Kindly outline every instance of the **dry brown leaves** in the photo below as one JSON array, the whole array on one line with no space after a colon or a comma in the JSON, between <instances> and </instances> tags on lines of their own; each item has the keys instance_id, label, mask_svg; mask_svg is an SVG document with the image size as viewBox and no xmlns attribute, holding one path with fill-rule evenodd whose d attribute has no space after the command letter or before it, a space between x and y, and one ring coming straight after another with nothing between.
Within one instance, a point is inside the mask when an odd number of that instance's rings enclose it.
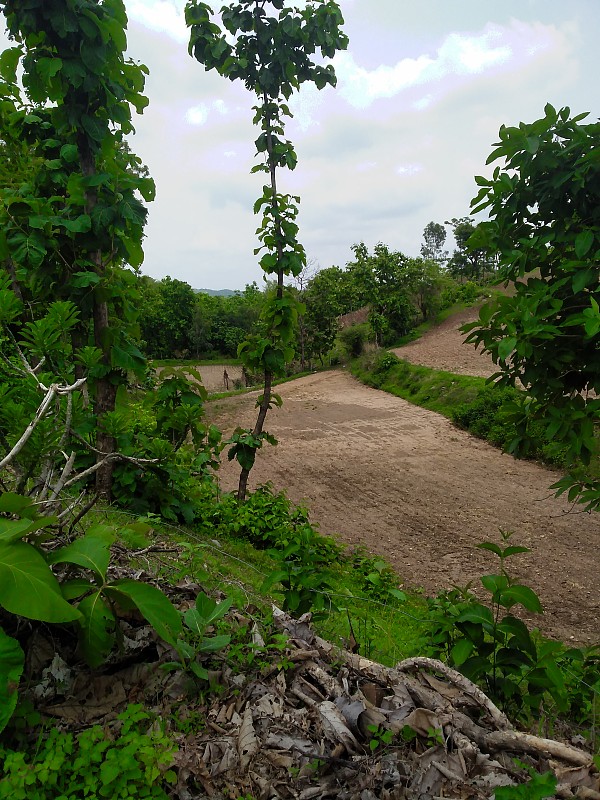
<instances>
[{"instance_id":1,"label":"dry brown leaves","mask_svg":"<svg viewBox=\"0 0 600 800\"><path fill-rule=\"evenodd\" d=\"M283 668L274 662L259 673L234 674L226 660L214 676L217 689L202 695L191 678L183 672L165 672L160 665L174 657L172 652L164 651L145 625L126 627L125 636L145 654L152 639L157 659L152 663L113 664L110 675L92 675L70 669L41 639L32 650L33 656L46 663L37 691L37 703L62 726L78 728L98 722L110 723L127 703L140 702L154 709L178 744L174 765L179 779L171 794L177 800L199 800L213 797L300 800L335 797L339 800L392 800L396 798L492 798L496 787L525 781L529 775L517 764L517 758L541 772L553 770L558 780L557 796L600 800L600 778L589 753L566 744L540 738L515 730L509 721L477 687L441 663L427 659L409 659L392 669L342 650L317 637L306 622L298 622L276 611L276 625L289 636ZM181 717L196 720L183 735ZM251 636L261 639L256 624ZM406 740L407 730L415 732L411 741Z\"/></svg>"}]
</instances>

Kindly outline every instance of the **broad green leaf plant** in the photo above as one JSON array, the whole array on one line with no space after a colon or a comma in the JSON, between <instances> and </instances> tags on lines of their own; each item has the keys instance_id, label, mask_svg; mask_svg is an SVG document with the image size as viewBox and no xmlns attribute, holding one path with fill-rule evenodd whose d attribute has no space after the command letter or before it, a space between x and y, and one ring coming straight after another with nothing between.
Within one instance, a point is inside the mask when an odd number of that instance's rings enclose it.
<instances>
[{"instance_id":1,"label":"broad green leaf plant","mask_svg":"<svg viewBox=\"0 0 600 800\"><path fill-rule=\"evenodd\" d=\"M124 381L126 370L144 370L144 358L131 339L133 306L131 297L132 277L125 264L137 269L143 260L141 241L147 212L140 198L153 200L155 186L123 138L133 132L132 107L140 114L148 102L143 95L146 68L125 58L127 20L123 0L5 0L0 6L6 17L8 32L17 45L0 56L0 120L4 150L17 171L0 170L3 183L0 204L0 261L11 277L15 294L34 310L51 299L73 302L79 311L79 321L70 334L74 351L92 345L98 354L90 390L98 423L96 442L99 458L115 449L113 439L103 426L103 417L114 409L117 386ZM97 473L98 493L110 498L112 464L107 461ZM22 67L23 96L16 79L18 64Z\"/></svg>"},{"instance_id":2,"label":"broad green leaf plant","mask_svg":"<svg viewBox=\"0 0 600 800\"><path fill-rule=\"evenodd\" d=\"M499 369L494 378L507 386L520 382L526 391L512 410L519 431L511 447L513 453L528 450L527 422L538 419L545 426L547 438L567 447L570 460L587 465L597 453L597 432L600 415L600 287L600 153L598 147L600 122L584 122L588 114L571 115L569 107L558 110L547 104L544 116L532 123L500 128L499 140L486 163L503 162L495 167L491 178L476 177L480 190L472 204L473 212L486 211L490 220L479 225L468 244L499 256L500 276L514 285L514 292L483 306L477 321L464 327L468 339L491 354ZM574 473L554 485L558 495L567 491L569 501L582 504L587 509L600 509L600 481Z\"/></svg>"},{"instance_id":3,"label":"broad green leaf plant","mask_svg":"<svg viewBox=\"0 0 600 800\"><path fill-rule=\"evenodd\" d=\"M67 544L50 549L56 542L54 528L58 521L56 517L39 515L37 506L30 498L6 491L0 497L0 610L13 622L15 616L48 623L77 625L80 652L90 666L97 667L104 662L117 643L118 625L118 610L136 608L164 641L175 647L183 629L181 614L156 586L126 578L112 579L109 574L110 547L117 537L117 531L109 525L98 524L91 526L84 535ZM23 668L24 656L18 641L0 628L0 730L6 725L16 706L18 684ZM60 565L60 572L56 573L55 565Z\"/></svg>"},{"instance_id":4,"label":"broad green leaf plant","mask_svg":"<svg viewBox=\"0 0 600 800\"><path fill-rule=\"evenodd\" d=\"M241 470L238 488L238 500L245 500L249 473L254 461L247 449L259 450L266 438L262 429L271 403L273 378L284 374L285 365L293 358L293 344L300 305L293 292L283 286L285 276L297 276L306 264L305 250L297 239L298 228L297 221L299 197L279 192L277 180L278 169L294 170L298 158L291 142L285 138L285 117L292 117L287 101L306 82L313 83L319 90L336 84L333 66L318 64L314 53L320 52L322 58L332 58L338 50L346 48L348 39L341 29L343 18L338 4L332 0L313 0L302 7L286 6L284 0L244 0L221 7L219 24L210 6L197 0L188 0L185 13L190 32L189 53L209 70L216 69L219 74L231 80L241 80L247 89L256 95L254 122L261 129L255 143L260 161L251 171L266 173L268 180L254 206L254 213L263 215L256 232L260 243L255 252L266 275L276 277L276 290L263 309L260 332L240 344L239 353L249 371L264 373L264 392L258 403L258 415L253 431L237 431L228 456L240 462Z\"/></svg>"}]
</instances>

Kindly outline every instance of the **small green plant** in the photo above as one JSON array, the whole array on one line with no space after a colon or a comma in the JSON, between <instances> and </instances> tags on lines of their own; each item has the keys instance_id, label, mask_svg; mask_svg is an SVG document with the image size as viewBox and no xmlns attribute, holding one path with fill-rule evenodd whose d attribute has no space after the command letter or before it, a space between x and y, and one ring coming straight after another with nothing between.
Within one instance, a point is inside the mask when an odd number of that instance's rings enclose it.
<instances>
[{"instance_id":1,"label":"small green plant","mask_svg":"<svg viewBox=\"0 0 600 800\"><path fill-rule=\"evenodd\" d=\"M63 546L56 547L56 517L38 515L35 503L28 497L6 492L0 495L0 605L11 614L50 623L78 623L80 651L91 666L100 666L116 643L117 609L137 609L165 641L174 644L181 627L181 616L165 595L157 587L130 579L109 579L108 572L111 557L110 547L119 534L113 527L103 524L92 525L84 535ZM63 571L57 575L53 569L59 564Z\"/></svg>"},{"instance_id":2,"label":"small green plant","mask_svg":"<svg viewBox=\"0 0 600 800\"><path fill-rule=\"evenodd\" d=\"M455 589L440 596L429 604L433 624L431 641L434 654L445 653L450 663L472 680L481 683L492 698L507 710L527 718L534 712L538 712L545 698L550 696L559 710L567 710L568 702L563 676L557 661L565 646L531 633L524 622L509 612L519 604L529 612L542 613L542 606L536 593L530 588L515 582L505 569L506 559L521 553L528 552L528 548L508 544L512 533L502 531L503 547L491 542L485 542L477 546L495 554L500 562L499 574L484 575L480 581L490 596L489 606L481 603L469 589Z\"/></svg>"},{"instance_id":3,"label":"small green plant","mask_svg":"<svg viewBox=\"0 0 600 800\"><path fill-rule=\"evenodd\" d=\"M176 775L170 768L176 747L161 729L157 728L151 716L138 705L129 707L118 716L119 724L116 734L107 735L99 725L75 734L60 731L56 728L41 733L37 745L30 754L0 747L0 800L62 800L66 798L87 797L91 800L105 798L112 800L146 797L156 800L167 800L166 786L176 782Z\"/></svg>"},{"instance_id":4,"label":"small green plant","mask_svg":"<svg viewBox=\"0 0 600 800\"><path fill-rule=\"evenodd\" d=\"M360 575L362 579L362 589L367 595L380 602L388 603L392 601L403 602L406 598L406 594L398 589L398 577L384 559L369 555L363 547L356 547L352 553L351 561L354 572Z\"/></svg>"},{"instance_id":5,"label":"small green plant","mask_svg":"<svg viewBox=\"0 0 600 800\"><path fill-rule=\"evenodd\" d=\"M209 674L207 670L197 659L203 655L217 652L227 647L231 640L231 635L225 634L207 636L208 632L216 622L224 617L233 604L233 600L229 598L219 602L202 592L197 595L195 605L183 613L183 618L188 634L187 639L179 638L175 644L175 648L185 669L189 671L199 679L205 681L209 680ZM176 669L182 665L175 662L168 662L164 668Z\"/></svg>"},{"instance_id":6,"label":"small green plant","mask_svg":"<svg viewBox=\"0 0 600 800\"><path fill-rule=\"evenodd\" d=\"M374 372L379 373L384 373L397 366L400 360L394 353L388 351L382 350L376 356L373 367Z\"/></svg>"},{"instance_id":7,"label":"small green plant","mask_svg":"<svg viewBox=\"0 0 600 800\"><path fill-rule=\"evenodd\" d=\"M335 607L328 592L331 588L331 575L325 567L330 561L329 557L323 553L319 546L321 538L309 524L295 530L295 537L281 550L273 549L268 552L277 561L277 568L264 580L262 591L268 591L277 583L282 584L283 610L297 617L312 610L315 616L320 616Z\"/></svg>"},{"instance_id":8,"label":"small green plant","mask_svg":"<svg viewBox=\"0 0 600 800\"><path fill-rule=\"evenodd\" d=\"M551 771L541 774L538 773L530 767L520 764L530 773L530 779L525 783L514 786L505 786L496 788L495 793L496 800L543 800L543 798L552 797L556 794L557 782L556 776Z\"/></svg>"},{"instance_id":9,"label":"small green plant","mask_svg":"<svg viewBox=\"0 0 600 800\"><path fill-rule=\"evenodd\" d=\"M373 752L378 749L390 745L393 739L394 735L393 731L382 727L378 725L370 724L372 725L367 725L367 729L370 733L371 737L369 740L369 749Z\"/></svg>"}]
</instances>

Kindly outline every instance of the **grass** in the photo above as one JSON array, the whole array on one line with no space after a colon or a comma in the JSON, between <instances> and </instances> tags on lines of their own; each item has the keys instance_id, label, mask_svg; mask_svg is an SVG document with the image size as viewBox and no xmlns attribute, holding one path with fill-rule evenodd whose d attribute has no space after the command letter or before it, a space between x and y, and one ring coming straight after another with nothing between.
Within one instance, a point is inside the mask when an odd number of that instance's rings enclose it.
<instances>
[{"instance_id":1,"label":"grass","mask_svg":"<svg viewBox=\"0 0 600 800\"><path fill-rule=\"evenodd\" d=\"M240 610L255 606L257 617L269 616L272 602L281 605L281 596L275 591L267 595L261 588L264 580L278 566L266 550L258 549L239 536L216 530L213 535L188 526L176 526L157 520L152 520L153 532L145 536L130 532L126 527L138 518L121 510L103 509L92 512L91 518L97 517L121 530L120 543L133 553L133 566L155 574L174 586L183 579L191 579L208 591L218 590L231 597ZM351 555L347 554L329 564L331 595L336 608L315 623L316 632L331 642L345 648L355 639L361 655L391 666L403 658L416 655L422 650L422 642L428 631L426 602L419 591L402 589L407 598L401 602L392 597L382 600L365 590L365 582ZM178 552L155 551L136 556L135 551L159 544L167 550L172 545ZM367 553L360 555L367 570L371 559Z\"/></svg>"},{"instance_id":2,"label":"grass","mask_svg":"<svg viewBox=\"0 0 600 800\"><path fill-rule=\"evenodd\" d=\"M370 354L350 362L349 368L353 375L367 385L380 389L422 407L439 413L451 419L456 408L464 404L473 402L477 396L487 385L486 378L458 375L421 366L412 365L405 361L400 360L388 370L376 371L375 354Z\"/></svg>"}]
</instances>

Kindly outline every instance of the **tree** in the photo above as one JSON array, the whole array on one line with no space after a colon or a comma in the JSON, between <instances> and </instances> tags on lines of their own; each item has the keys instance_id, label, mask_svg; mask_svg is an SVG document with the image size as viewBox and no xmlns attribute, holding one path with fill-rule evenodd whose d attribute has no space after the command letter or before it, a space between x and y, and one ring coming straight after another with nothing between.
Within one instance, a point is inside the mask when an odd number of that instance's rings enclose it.
<instances>
[{"instance_id":1,"label":"tree","mask_svg":"<svg viewBox=\"0 0 600 800\"><path fill-rule=\"evenodd\" d=\"M435 261L440 265L444 264L448 256L448 252L443 249L446 239L447 233L445 227L438 223L431 221L426 226L423 234L424 242L421 246L420 252L423 259Z\"/></svg>"},{"instance_id":2,"label":"tree","mask_svg":"<svg viewBox=\"0 0 600 800\"><path fill-rule=\"evenodd\" d=\"M456 248L448 263L448 269L453 276L471 279L476 281L483 277L484 271L488 262L486 258L484 249L470 246L469 241L476 228L473 217L453 218L445 223L452 227L456 244Z\"/></svg>"},{"instance_id":3,"label":"tree","mask_svg":"<svg viewBox=\"0 0 600 800\"><path fill-rule=\"evenodd\" d=\"M545 426L547 437L566 448L571 459L587 463L597 450L597 434L600 411L600 178L599 123L582 124L586 113L571 118L568 107L558 112L547 104L544 117L532 123L500 128L499 140L487 163L504 158L504 165L495 167L492 178L476 177L480 190L472 204L473 212L487 209L490 219L480 224L470 240L472 245L499 257L502 278L513 283L514 292L482 307L478 321L464 328L470 332L467 340L482 345L498 365L497 382L513 386L520 380L526 392L514 415L519 425L519 436L512 447L515 451L527 448L527 423L534 419ZM559 494L568 489L570 501L576 499L588 508L600 508L600 482L571 476L555 485Z\"/></svg>"},{"instance_id":4,"label":"tree","mask_svg":"<svg viewBox=\"0 0 600 800\"><path fill-rule=\"evenodd\" d=\"M5 14L10 37L20 45L2 54L2 79L13 88L9 102L2 105L3 140L24 141L38 164L30 180L3 191L1 211L3 234L0 238L0 255L12 265L16 283L37 301L61 298L73 302L79 311L79 321L72 331L73 347L80 355L84 346L88 365L94 365L93 398L98 427L95 441L99 463L114 449L114 439L104 428L103 419L114 410L117 386L125 380L126 370L143 369L144 359L132 340L132 280L123 265L139 266L143 258L141 240L147 213L137 194L151 201L155 188L125 144L124 136L132 132L131 106L141 113L147 102L143 95L145 68L125 59L127 18L122 0L26 0L7 0L0 5ZM97 489L104 497L110 497L112 461L97 470ZM26 102L16 88L16 65L21 58Z\"/></svg>"},{"instance_id":5,"label":"tree","mask_svg":"<svg viewBox=\"0 0 600 800\"><path fill-rule=\"evenodd\" d=\"M354 283L361 306L370 305L370 325L381 341L404 335L413 325L417 312L411 298L411 260L399 251L392 251L382 243L375 245L373 254L369 253L363 242L352 247L356 260L348 264L348 278Z\"/></svg>"},{"instance_id":6,"label":"tree","mask_svg":"<svg viewBox=\"0 0 600 800\"><path fill-rule=\"evenodd\" d=\"M309 280L307 287L302 293L302 302L306 310L303 317L305 354L308 359L318 358L322 366L325 358L332 348L338 331L338 317L348 310L344 282L345 273L338 267L329 267L321 270Z\"/></svg>"},{"instance_id":7,"label":"tree","mask_svg":"<svg viewBox=\"0 0 600 800\"><path fill-rule=\"evenodd\" d=\"M284 118L292 116L286 100L306 82L313 82L319 90L336 82L332 65L322 66L313 59L317 49L326 59L347 46L347 37L339 30L344 18L335 0L308 2L304 8L284 8L284 0L245 0L222 8L220 17L224 31L211 19L213 12L206 3L189 0L186 9L186 21L191 30L189 51L207 70L214 69L231 80L242 80L247 89L255 93L257 100L254 121L261 131L255 142L257 153L264 158L252 171L266 173L270 179L254 206L254 211L263 215L257 233L260 243L254 254L264 251L259 263L267 275L275 275L277 283L276 291L263 308L261 332L243 342L239 352L250 370L264 372L264 389L253 431L236 431L229 456L237 459L241 467L238 494L240 502L245 498L248 477L258 449L264 440L275 442L263 429L266 416L272 402L273 377L284 372L286 363L293 357L293 341L299 308L293 293L284 291L284 276L299 274L306 262L304 249L297 239L298 197L278 192L277 171L283 167L295 169L297 157L291 142L284 139Z\"/></svg>"}]
</instances>

